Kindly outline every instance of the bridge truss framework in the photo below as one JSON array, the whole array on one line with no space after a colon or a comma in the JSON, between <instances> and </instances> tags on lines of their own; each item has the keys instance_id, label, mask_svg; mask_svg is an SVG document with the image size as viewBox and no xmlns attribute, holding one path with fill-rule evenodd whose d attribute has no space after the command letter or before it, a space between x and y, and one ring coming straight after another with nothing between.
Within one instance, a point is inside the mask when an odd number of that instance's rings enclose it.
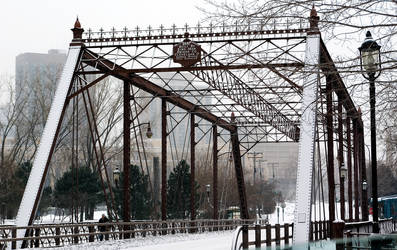
<instances>
[{"instance_id":1,"label":"bridge truss framework","mask_svg":"<svg viewBox=\"0 0 397 250\"><path fill-rule=\"evenodd\" d=\"M213 219L219 218L218 177L218 155L230 142L240 201L241 218L248 219L248 207L244 181L244 172L241 157L259 143L278 142L300 142L297 188L302 188L300 181L305 184L304 192L310 203L313 184L306 174L316 176L315 166L315 148L320 148L319 142L326 142L327 173L329 192L329 221L335 220L335 191L334 166L335 140L338 148L338 172L346 160L348 169L348 218L343 211L341 217L359 221L359 198L362 202L363 220L368 220L366 191L360 189L362 183L365 179L364 134L360 111L356 108L321 37L317 26L318 18L313 8L309 20L310 26L306 28L290 24L281 29L272 29L262 24L248 25L171 28L125 30L105 32L84 32L78 20L75 24L68 57L54 100L17 217L17 226L25 226L33 223L61 124L68 106L73 106L73 100L79 97L83 100L98 164L103 169L105 162L89 89L108 77L115 77L123 82L123 170L127 177L131 160L131 129L140 115L133 115L131 104L136 99L139 92L144 92L147 105L139 107L139 114L155 99L161 99L161 206L161 219L167 220L167 144L174 129L180 122L175 114L183 110L190 123L190 145L191 190L195 190L195 155L197 143L207 134L212 134ZM201 46L201 60L193 65L181 66L173 61L173 46L187 40L192 41ZM304 209L300 210L297 197L296 226L300 223L298 214L307 213L303 230L308 236L311 204L303 204ZM110 215L114 209L112 192L107 193L104 189ZM196 220L194 191L191 195L191 219ZM100 170L103 183L110 183L108 173ZM123 209L129 212L129 200L125 199ZM129 187L129 178L124 178L123 186ZM302 126L306 123L311 129L309 134ZM344 194L344 185L340 185L340 193ZM230 134L230 138L226 140L224 134ZM128 187L124 196L129 197ZM175 81L184 82L176 86ZM309 158L301 160L307 154ZM353 198L355 205L353 213Z\"/></svg>"}]
</instances>

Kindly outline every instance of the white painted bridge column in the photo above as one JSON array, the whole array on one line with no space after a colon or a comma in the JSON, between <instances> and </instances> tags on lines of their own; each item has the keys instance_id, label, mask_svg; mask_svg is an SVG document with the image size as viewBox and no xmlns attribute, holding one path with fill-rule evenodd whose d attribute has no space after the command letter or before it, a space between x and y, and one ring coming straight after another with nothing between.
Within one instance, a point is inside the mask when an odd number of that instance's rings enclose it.
<instances>
[{"instance_id":1,"label":"white painted bridge column","mask_svg":"<svg viewBox=\"0 0 397 250\"><path fill-rule=\"evenodd\" d=\"M296 190L296 198L294 216L294 227L293 240L294 244L308 242L310 234L312 181L312 177L314 164L315 142L315 138L317 126L317 103L319 83L319 71L320 49L320 34L317 32L308 35L306 40L305 61L303 84L302 113L300 125L299 155L298 162Z\"/></svg>"},{"instance_id":2,"label":"white painted bridge column","mask_svg":"<svg viewBox=\"0 0 397 250\"><path fill-rule=\"evenodd\" d=\"M47 173L50 155L56 140L56 133L62 123L61 118L65 108L67 95L73 80L75 70L79 62L81 54L81 46L71 46L68 55L65 65L54 96L43 133L41 137L39 146L34 159L33 164L25 190L21 201L16 219L16 227L25 227L33 223L38 207ZM17 238L21 238L25 236L26 230L21 229L17 231ZM17 247L20 249L22 242L18 240Z\"/></svg>"}]
</instances>

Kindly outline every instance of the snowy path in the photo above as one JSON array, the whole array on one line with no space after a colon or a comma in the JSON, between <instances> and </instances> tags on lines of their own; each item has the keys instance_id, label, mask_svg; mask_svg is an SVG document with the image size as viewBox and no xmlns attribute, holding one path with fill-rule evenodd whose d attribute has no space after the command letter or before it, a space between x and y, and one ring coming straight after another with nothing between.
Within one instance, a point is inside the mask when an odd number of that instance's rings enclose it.
<instances>
[{"instance_id":1,"label":"snowy path","mask_svg":"<svg viewBox=\"0 0 397 250\"><path fill-rule=\"evenodd\" d=\"M148 250L171 250L179 249L200 250L204 249L223 250L229 250L230 248L233 235L233 231L225 231L221 232L216 232L196 234L184 234L160 236L152 236L144 238L138 238L129 240L107 241L97 242L93 243L53 248L44 248L47 249L52 249L56 250L67 249L75 250L92 249L98 250L125 249Z\"/></svg>"}]
</instances>

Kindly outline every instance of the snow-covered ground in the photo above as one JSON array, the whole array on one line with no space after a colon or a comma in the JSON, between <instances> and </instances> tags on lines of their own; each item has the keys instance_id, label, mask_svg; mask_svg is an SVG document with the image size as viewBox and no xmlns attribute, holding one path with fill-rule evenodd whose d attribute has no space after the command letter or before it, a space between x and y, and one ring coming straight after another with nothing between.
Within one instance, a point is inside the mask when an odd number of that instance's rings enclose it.
<instances>
[{"instance_id":1,"label":"snow-covered ground","mask_svg":"<svg viewBox=\"0 0 397 250\"><path fill-rule=\"evenodd\" d=\"M106 241L90 243L80 245L76 245L58 248L52 248L55 250L67 249L76 250L91 249L95 250L99 249L103 250L120 249L152 250L175 250L179 249L200 250L204 249L223 250L229 250L232 242L233 231L224 231L222 232L217 232L194 234L184 234L160 236L149 236L145 238L138 238L126 240L110 241Z\"/></svg>"}]
</instances>

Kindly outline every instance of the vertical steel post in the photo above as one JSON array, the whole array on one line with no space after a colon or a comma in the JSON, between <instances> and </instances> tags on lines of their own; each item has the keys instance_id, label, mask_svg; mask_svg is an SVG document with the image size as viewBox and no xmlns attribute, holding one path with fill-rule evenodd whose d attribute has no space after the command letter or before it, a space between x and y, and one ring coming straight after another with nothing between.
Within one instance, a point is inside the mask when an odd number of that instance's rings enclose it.
<instances>
[{"instance_id":1,"label":"vertical steel post","mask_svg":"<svg viewBox=\"0 0 397 250\"><path fill-rule=\"evenodd\" d=\"M218 137L217 128L216 124L213 124L212 130L213 134L213 219L216 220L218 219Z\"/></svg>"},{"instance_id":2,"label":"vertical steel post","mask_svg":"<svg viewBox=\"0 0 397 250\"><path fill-rule=\"evenodd\" d=\"M159 203L160 185L160 178L159 157L153 157L153 174L154 182L153 180L154 192L154 199L155 211L156 219L158 219L159 211L159 206L158 208Z\"/></svg>"},{"instance_id":3,"label":"vertical steel post","mask_svg":"<svg viewBox=\"0 0 397 250\"><path fill-rule=\"evenodd\" d=\"M361 157L360 161L362 177L360 186L362 191L362 204L361 202L362 208L361 206L362 212L362 218L365 222L369 220L368 201L368 197L367 190L363 190L363 186L362 183L367 180L366 166L365 153L364 131L364 129L362 119L361 115L362 116L361 112L359 112L360 118L359 116L361 126L359 127L360 143L360 153Z\"/></svg>"},{"instance_id":4,"label":"vertical steel post","mask_svg":"<svg viewBox=\"0 0 397 250\"><path fill-rule=\"evenodd\" d=\"M166 117L167 119L167 113L166 100L162 98L161 109L161 123L162 127L161 134L162 137L161 142L161 217L164 222L167 218L167 198L166 194L167 182L166 184L167 178L167 122Z\"/></svg>"},{"instance_id":5,"label":"vertical steel post","mask_svg":"<svg viewBox=\"0 0 397 250\"><path fill-rule=\"evenodd\" d=\"M355 221L359 221L359 186L358 179L359 181L358 170L358 139L357 118L356 116L353 120L353 149L354 169L354 198L355 202L354 207L354 217Z\"/></svg>"},{"instance_id":6,"label":"vertical steel post","mask_svg":"<svg viewBox=\"0 0 397 250\"><path fill-rule=\"evenodd\" d=\"M341 170L342 166L344 163L344 153L343 146L344 148L343 137L343 124L342 117L343 113L342 106L342 99L341 101L339 97L338 100L338 150L339 164L340 194L340 199L341 219L345 221L345 198L344 193L345 189L344 186L344 182L345 178L342 178L341 174Z\"/></svg>"},{"instance_id":7,"label":"vertical steel post","mask_svg":"<svg viewBox=\"0 0 397 250\"><path fill-rule=\"evenodd\" d=\"M327 132L327 147L328 153L327 151L328 159L327 173L328 181L328 187L329 193L328 191L329 209L329 219L332 223L335 219L335 191L334 168L334 158L333 125L333 103L332 96L333 92L332 83L328 76L326 79L326 102L327 112L326 116ZM331 236L332 234L332 226L331 228Z\"/></svg>"},{"instance_id":8,"label":"vertical steel post","mask_svg":"<svg viewBox=\"0 0 397 250\"><path fill-rule=\"evenodd\" d=\"M347 158L348 178L348 192L349 220L350 222L353 221L353 206L352 208L353 203L352 192L353 194L352 185L352 156L351 137L351 120L349 116L348 116L346 120L347 134Z\"/></svg>"},{"instance_id":9,"label":"vertical steel post","mask_svg":"<svg viewBox=\"0 0 397 250\"><path fill-rule=\"evenodd\" d=\"M131 164L130 157L130 132L131 120L130 113L131 115L130 96L130 84L128 81L124 81L123 98L123 222L130 222L130 177L130 162ZM129 234L125 234L124 237L129 239Z\"/></svg>"},{"instance_id":10,"label":"vertical steel post","mask_svg":"<svg viewBox=\"0 0 397 250\"><path fill-rule=\"evenodd\" d=\"M240 201L240 215L241 219L249 219L249 216L247 203L245 186L243 169L242 167L241 158L240 145L238 137L238 129L236 125L235 127L234 125L235 129L234 131L230 131L231 135L231 139L232 149L233 159L235 167L236 178L237 182ZM233 113L232 112L231 122L235 124L235 117Z\"/></svg>"},{"instance_id":11,"label":"vertical steel post","mask_svg":"<svg viewBox=\"0 0 397 250\"><path fill-rule=\"evenodd\" d=\"M369 87L370 97L370 110L371 132L371 158L372 170L371 168L372 174L372 190L373 212L373 233L379 233L378 210L378 202L377 179L377 163L376 140L376 127L375 104L375 82L374 84L375 78L375 74L371 73L369 75L370 89Z\"/></svg>"},{"instance_id":12,"label":"vertical steel post","mask_svg":"<svg viewBox=\"0 0 397 250\"><path fill-rule=\"evenodd\" d=\"M195 120L195 116L192 112L190 115L190 144L191 168L190 185L191 189L190 196L190 203L191 221L195 220L195 196L196 192L195 187L195 143L196 145L195 138L195 126L196 128Z\"/></svg>"}]
</instances>

